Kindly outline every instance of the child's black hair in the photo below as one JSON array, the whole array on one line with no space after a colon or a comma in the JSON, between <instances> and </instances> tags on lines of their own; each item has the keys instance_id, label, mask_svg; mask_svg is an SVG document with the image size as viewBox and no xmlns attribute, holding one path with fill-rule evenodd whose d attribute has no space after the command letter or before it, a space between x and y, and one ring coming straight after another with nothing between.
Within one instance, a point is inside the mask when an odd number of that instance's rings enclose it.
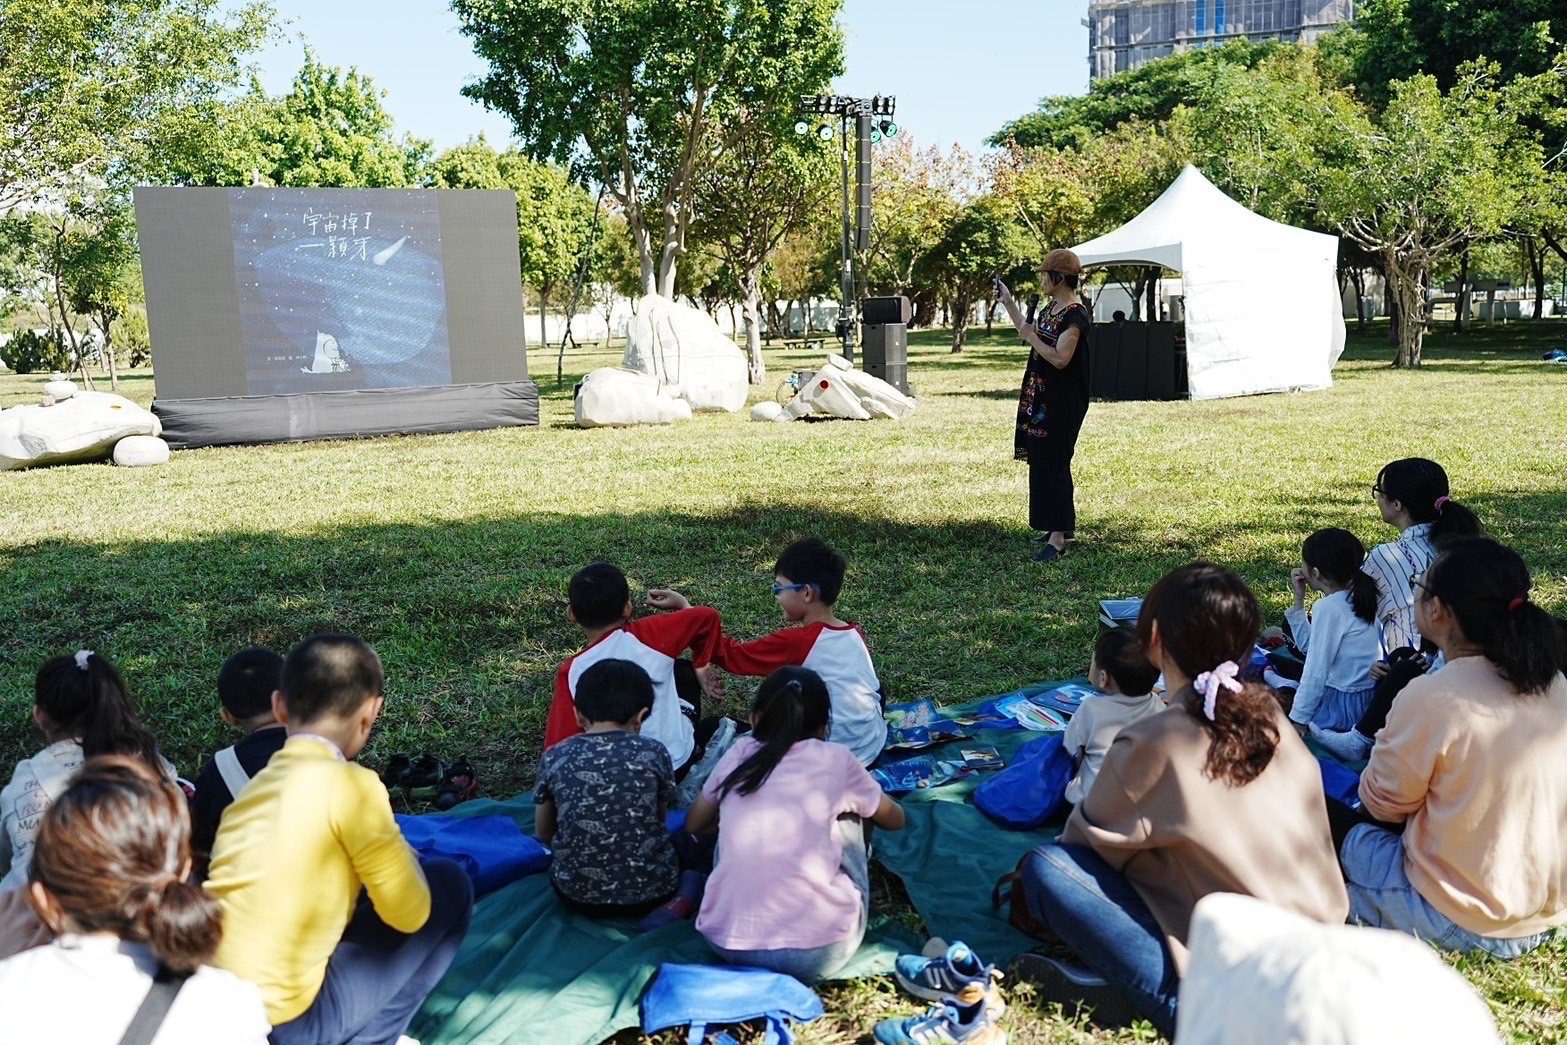
<instances>
[{"instance_id":1,"label":"child's black hair","mask_svg":"<svg viewBox=\"0 0 1567 1045\"><path fill-rule=\"evenodd\" d=\"M140 723L124 680L111 660L84 649L76 654L53 657L41 666L35 678L35 703L56 732L79 739L86 757L117 754L138 758L159 775L164 771L153 734Z\"/></svg>"},{"instance_id":2,"label":"child's black hair","mask_svg":"<svg viewBox=\"0 0 1567 1045\"><path fill-rule=\"evenodd\" d=\"M1479 647L1482 654L1521 695L1543 693L1555 681L1567 656L1562 649L1562 633L1555 618L1530 600L1531 576L1521 557L1514 551L1487 537L1466 537L1449 542L1428 569L1423 580L1424 596L1439 599L1452 613L1465 640Z\"/></svg>"},{"instance_id":3,"label":"child's black hair","mask_svg":"<svg viewBox=\"0 0 1567 1045\"><path fill-rule=\"evenodd\" d=\"M1448 476L1442 466L1431 460L1420 458L1407 458L1391 462L1378 473L1377 484L1386 498L1400 502L1416 524L1432 523L1431 539L1436 542L1462 537L1481 535L1484 531L1474 511L1451 499Z\"/></svg>"},{"instance_id":4,"label":"child's black hair","mask_svg":"<svg viewBox=\"0 0 1567 1045\"><path fill-rule=\"evenodd\" d=\"M271 713L273 693L281 688L284 657L265 647L252 646L241 650L229 657L220 668L217 679L218 694L221 704L234 718L243 722Z\"/></svg>"},{"instance_id":5,"label":"child's black hair","mask_svg":"<svg viewBox=\"0 0 1567 1045\"><path fill-rule=\"evenodd\" d=\"M755 720L751 736L762 745L737 766L718 787L717 796L720 801L732 791L748 796L760 788L795 743L820 736L830 723L830 700L826 684L816 672L802 667L782 667L766 677L759 687L752 708Z\"/></svg>"},{"instance_id":6,"label":"child's black hair","mask_svg":"<svg viewBox=\"0 0 1567 1045\"><path fill-rule=\"evenodd\" d=\"M836 601L841 589L846 570L846 560L824 542L816 538L806 538L795 542L786 547L780 555L775 566L775 574L787 577L792 583L812 585L823 602L830 605Z\"/></svg>"},{"instance_id":7,"label":"child's black hair","mask_svg":"<svg viewBox=\"0 0 1567 1045\"><path fill-rule=\"evenodd\" d=\"M580 569L571 579L568 586L569 605L577 624L586 628L601 628L610 626L621 620L630 597L629 587L625 574L614 564L603 561L596 561Z\"/></svg>"},{"instance_id":8,"label":"child's black hair","mask_svg":"<svg viewBox=\"0 0 1567 1045\"><path fill-rule=\"evenodd\" d=\"M358 637L340 634L322 634L308 638L294 647L285 659L280 686L291 724L306 724L328 715L348 716L356 712L365 701L384 692L384 673L380 659L370 645Z\"/></svg>"},{"instance_id":9,"label":"child's black hair","mask_svg":"<svg viewBox=\"0 0 1567 1045\"><path fill-rule=\"evenodd\" d=\"M1341 528L1324 528L1314 532L1305 539L1302 546L1302 560L1304 564L1318 571L1333 584L1348 586L1352 610L1357 617L1367 623L1374 623L1378 597L1375 580L1361 569L1367 556L1363 544L1350 532Z\"/></svg>"},{"instance_id":10,"label":"child's black hair","mask_svg":"<svg viewBox=\"0 0 1567 1045\"><path fill-rule=\"evenodd\" d=\"M628 724L641 711L651 712L654 702L654 688L648 673L634 662L618 659L606 659L593 664L583 672L576 685L574 700L577 711L590 723Z\"/></svg>"},{"instance_id":11,"label":"child's black hair","mask_svg":"<svg viewBox=\"0 0 1567 1045\"><path fill-rule=\"evenodd\" d=\"M1129 624L1101 630L1094 644L1094 659L1098 667L1107 673L1115 683L1121 694L1128 696L1143 696L1150 693L1159 676L1159 671L1148 661L1137 638L1135 628Z\"/></svg>"}]
</instances>

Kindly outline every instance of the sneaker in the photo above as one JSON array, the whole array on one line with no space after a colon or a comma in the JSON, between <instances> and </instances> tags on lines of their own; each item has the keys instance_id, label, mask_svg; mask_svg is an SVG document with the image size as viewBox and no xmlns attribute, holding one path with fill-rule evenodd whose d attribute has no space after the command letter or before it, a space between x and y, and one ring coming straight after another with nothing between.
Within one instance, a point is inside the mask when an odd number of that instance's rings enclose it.
<instances>
[{"instance_id":1,"label":"sneaker","mask_svg":"<svg viewBox=\"0 0 1567 1045\"><path fill-rule=\"evenodd\" d=\"M934 1005L923 1015L883 1020L875 1026L874 1041L887 1045L1006 1045L1007 1035L997 1022L995 1014L981 1001L963 1008L945 1004Z\"/></svg>"},{"instance_id":2,"label":"sneaker","mask_svg":"<svg viewBox=\"0 0 1567 1045\"><path fill-rule=\"evenodd\" d=\"M464 757L459 759L445 771L434 799L434 806L439 811L448 811L460 803L476 797L478 793L476 773L468 759Z\"/></svg>"},{"instance_id":3,"label":"sneaker","mask_svg":"<svg viewBox=\"0 0 1567 1045\"><path fill-rule=\"evenodd\" d=\"M1092 970L1064 961L1035 954L1025 954L1019 961L1014 971L1018 980L1025 980L1035 985L1040 1001L1059 1003L1068 1017L1083 1009L1090 1010L1095 1024L1107 1028L1129 1026L1143 1017L1125 996Z\"/></svg>"},{"instance_id":4,"label":"sneaker","mask_svg":"<svg viewBox=\"0 0 1567 1045\"><path fill-rule=\"evenodd\" d=\"M1314 724L1310 728L1311 737L1319 745L1340 761L1352 763L1363 761L1369 757L1373 742L1355 729L1341 732L1323 729Z\"/></svg>"},{"instance_id":5,"label":"sneaker","mask_svg":"<svg viewBox=\"0 0 1567 1045\"><path fill-rule=\"evenodd\" d=\"M894 975L900 986L908 993L923 1000L965 1006L980 1000L987 1000L994 1015L1000 1015L1006 1008L996 984L1002 975L992 965L986 965L963 942L955 942L934 956L901 955L896 959Z\"/></svg>"}]
</instances>

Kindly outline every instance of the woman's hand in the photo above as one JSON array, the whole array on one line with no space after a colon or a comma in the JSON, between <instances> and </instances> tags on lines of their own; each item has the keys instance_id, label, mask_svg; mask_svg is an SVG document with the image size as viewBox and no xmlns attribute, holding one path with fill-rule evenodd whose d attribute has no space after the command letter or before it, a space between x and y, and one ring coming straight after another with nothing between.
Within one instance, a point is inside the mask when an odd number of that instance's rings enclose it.
<instances>
[{"instance_id":1,"label":"woman's hand","mask_svg":"<svg viewBox=\"0 0 1567 1045\"><path fill-rule=\"evenodd\" d=\"M650 609L662 611L670 611L687 609L691 607L690 601L678 591L670 589L650 589L646 595L646 604Z\"/></svg>"}]
</instances>

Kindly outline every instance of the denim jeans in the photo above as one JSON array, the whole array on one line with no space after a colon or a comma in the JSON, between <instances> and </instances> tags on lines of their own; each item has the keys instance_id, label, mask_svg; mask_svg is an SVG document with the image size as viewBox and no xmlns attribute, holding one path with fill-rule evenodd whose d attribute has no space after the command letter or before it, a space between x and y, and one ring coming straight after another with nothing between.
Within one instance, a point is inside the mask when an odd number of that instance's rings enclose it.
<instances>
[{"instance_id":1,"label":"denim jeans","mask_svg":"<svg viewBox=\"0 0 1567 1045\"><path fill-rule=\"evenodd\" d=\"M424 926L410 935L393 930L377 917L367 895L362 895L342 939L330 959L320 991L310 1007L298 1017L273 1029L269 1040L276 1045L337 1045L392 1045L403 1034L420 1006L450 965L467 930L474 898L469 877L454 861L439 859L421 862L431 892L431 912Z\"/></svg>"},{"instance_id":2,"label":"denim jeans","mask_svg":"<svg viewBox=\"0 0 1567 1045\"><path fill-rule=\"evenodd\" d=\"M1540 946L1552 934L1548 931L1519 938L1497 938L1481 936L1459 926L1429 904L1411 884L1404 869L1403 837L1369 823L1353 827L1346 837L1340 855L1350 902L1350 921L1363 925L1405 932L1444 949L1465 953L1480 951L1505 960L1517 958Z\"/></svg>"},{"instance_id":3,"label":"denim jeans","mask_svg":"<svg viewBox=\"0 0 1567 1045\"><path fill-rule=\"evenodd\" d=\"M1162 930L1133 886L1090 848L1052 843L1036 847L1025 859L1022 870L1024 896L1032 914L1059 936L1085 963L1128 999L1167 1036L1174 1033L1180 980Z\"/></svg>"},{"instance_id":4,"label":"denim jeans","mask_svg":"<svg viewBox=\"0 0 1567 1045\"><path fill-rule=\"evenodd\" d=\"M864 821L857 817L846 816L838 819L837 826L844 843L840 867L859 890L863 901L856 931L845 939L816 948L782 948L759 950L731 950L708 943L714 953L731 965L764 968L791 976L807 984L828 977L846 965L858 950L863 940L868 920L870 890L867 847ZM718 859L722 860L721 838Z\"/></svg>"}]
</instances>

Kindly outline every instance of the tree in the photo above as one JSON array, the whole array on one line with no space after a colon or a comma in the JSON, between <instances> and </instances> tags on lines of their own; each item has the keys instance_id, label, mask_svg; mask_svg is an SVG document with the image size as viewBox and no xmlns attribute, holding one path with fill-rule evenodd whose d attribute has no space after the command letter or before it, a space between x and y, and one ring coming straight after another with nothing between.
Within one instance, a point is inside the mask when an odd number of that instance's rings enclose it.
<instances>
[{"instance_id":1,"label":"tree","mask_svg":"<svg viewBox=\"0 0 1567 1045\"><path fill-rule=\"evenodd\" d=\"M919 263L955 221L968 200L974 196L979 180L972 158L956 144L948 153L935 146L920 149L909 135L904 134L884 143L878 152L871 242L864 259L868 285L881 293L907 296L913 288ZM830 256L837 257L840 227L835 223Z\"/></svg>"},{"instance_id":2,"label":"tree","mask_svg":"<svg viewBox=\"0 0 1567 1045\"><path fill-rule=\"evenodd\" d=\"M452 0L465 32L490 72L463 92L509 118L529 156L565 163L585 154L623 213L637 247L644 292L674 294L677 262L685 248L697 185L714 160L720 128L747 110L792 110L798 95L818 92L842 71L842 34L835 22L842 0Z\"/></svg>"},{"instance_id":3,"label":"tree","mask_svg":"<svg viewBox=\"0 0 1567 1045\"><path fill-rule=\"evenodd\" d=\"M263 3L232 5L213 0L0 0L0 211L27 200L59 199L76 183L130 182L163 171L166 157L179 154L210 133L210 117L221 96L242 79L241 57L258 46L269 30L273 13Z\"/></svg>"},{"instance_id":4,"label":"tree","mask_svg":"<svg viewBox=\"0 0 1567 1045\"><path fill-rule=\"evenodd\" d=\"M832 158L815 135L795 135L789 111L749 110L722 130L719 159L699 182L695 199L698 217L694 233L721 258L736 279L742 301L750 382L758 385L767 377L760 336L763 268L786 235L801 228L832 192Z\"/></svg>"},{"instance_id":5,"label":"tree","mask_svg":"<svg viewBox=\"0 0 1567 1045\"><path fill-rule=\"evenodd\" d=\"M76 314L87 317L98 332L99 351L108 370L112 389L119 390L119 370L114 333L118 323L142 298L142 281L136 243L134 215L128 200L113 195L77 204L74 216L76 220L63 226L60 264L66 304Z\"/></svg>"},{"instance_id":6,"label":"tree","mask_svg":"<svg viewBox=\"0 0 1567 1045\"><path fill-rule=\"evenodd\" d=\"M1434 77L1423 75L1393 84L1389 104L1379 116L1364 114L1344 128L1350 164L1323 168L1322 212L1348 237L1379 258L1399 315L1400 340L1394 366L1419 366L1425 327L1425 293L1432 268L1455 249L1497 235L1524 198L1523 180L1543 162L1519 137L1517 121L1495 83L1495 66L1471 64L1452 89L1444 94Z\"/></svg>"},{"instance_id":7,"label":"tree","mask_svg":"<svg viewBox=\"0 0 1567 1045\"><path fill-rule=\"evenodd\" d=\"M1008 206L995 196L985 196L965 207L920 262L921 274L942 289L952 309L952 353L961 352L965 345L968 322L975 303L987 296L993 277L1008 274L1032 253L1033 248L1026 233L1013 217Z\"/></svg>"},{"instance_id":8,"label":"tree","mask_svg":"<svg viewBox=\"0 0 1567 1045\"><path fill-rule=\"evenodd\" d=\"M1237 39L1218 47L1196 49L1166 57L1126 72L1094 81L1086 95L1046 97L1036 111L1008 123L990 139L990 145L1001 146L1010 141L1025 147L1084 147L1096 136L1133 121L1160 123L1206 90L1219 72L1229 67L1252 68L1283 46L1273 42L1254 43Z\"/></svg>"}]
</instances>

